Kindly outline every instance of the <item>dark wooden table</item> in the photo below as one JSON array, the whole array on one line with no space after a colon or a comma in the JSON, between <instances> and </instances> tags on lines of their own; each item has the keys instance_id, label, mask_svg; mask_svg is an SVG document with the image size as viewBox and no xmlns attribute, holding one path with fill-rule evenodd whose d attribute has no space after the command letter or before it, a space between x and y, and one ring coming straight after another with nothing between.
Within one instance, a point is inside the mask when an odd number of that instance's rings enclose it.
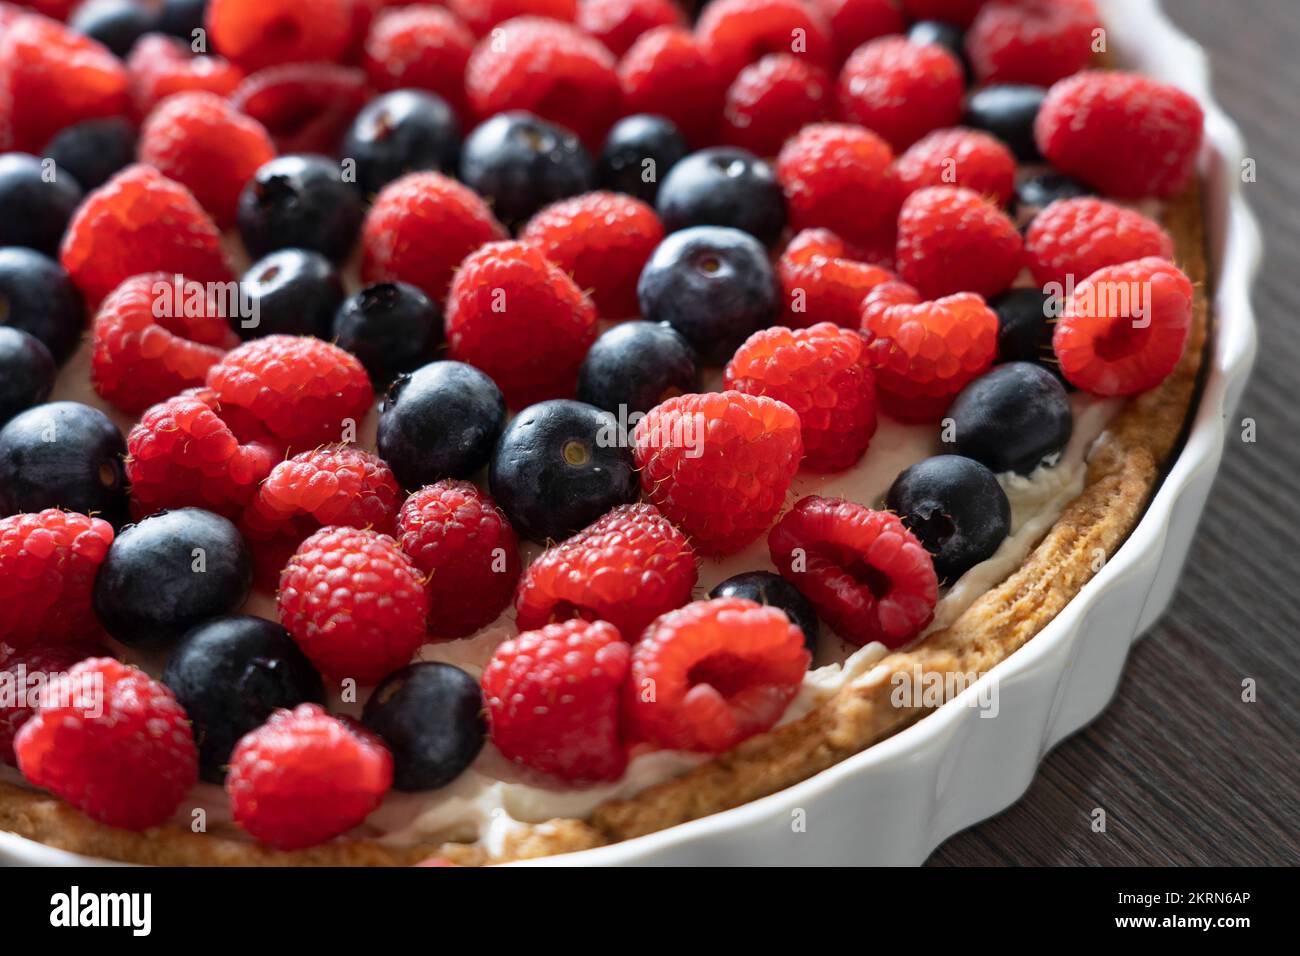
<instances>
[{"instance_id":1,"label":"dark wooden table","mask_svg":"<svg viewBox=\"0 0 1300 956\"><path fill-rule=\"evenodd\" d=\"M1254 296L1262 336L1258 364L1238 415L1256 420L1259 440L1253 445L1231 439L1178 592L1167 614L1134 649L1117 696L1102 717L1049 754L1028 793L1010 810L952 838L932 855L930 865L1271 865L1300 863L1300 573L1300 342L1300 3L1294 0L1163 0L1170 17L1206 47L1212 58L1218 100L1241 126L1259 173L1246 193L1264 229L1267 257ZM1092 833L1089 814L1097 806L1107 810L1107 833ZM1242 681L1249 676L1257 683L1258 702L1242 703Z\"/></svg>"}]
</instances>

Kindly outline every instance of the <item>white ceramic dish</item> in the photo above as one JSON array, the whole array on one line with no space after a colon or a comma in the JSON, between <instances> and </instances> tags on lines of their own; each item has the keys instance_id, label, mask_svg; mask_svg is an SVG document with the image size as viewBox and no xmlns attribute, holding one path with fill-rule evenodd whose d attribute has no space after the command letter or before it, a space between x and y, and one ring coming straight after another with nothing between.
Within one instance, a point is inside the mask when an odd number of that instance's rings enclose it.
<instances>
[{"instance_id":1,"label":"white ceramic dish","mask_svg":"<svg viewBox=\"0 0 1300 956\"><path fill-rule=\"evenodd\" d=\"M1259 231L1240 193L1241 135L1212 98L1205 52L1168 22L1156 0L1099 0L1119 62L1190 91L1206 108L1207 223L1214 288L1212 343L1205 386L1185 445L1132 536L1102 570L1046 629L954 701L906 730L800 784L732 810L624 843L519 865L917 865L951 835L1008 807L1025 792L1044 753L1096 717L1114 694L1130 645L1160 616L1171 597L1222 455L1226 431L1244 388L1256 350L1256 329L1248 292L1262 256ZM103 863L0 832L0 864L79 865ZM972 705L990 681L997 681L999 719L984 719Z\"/></svg>"}]
</instances>

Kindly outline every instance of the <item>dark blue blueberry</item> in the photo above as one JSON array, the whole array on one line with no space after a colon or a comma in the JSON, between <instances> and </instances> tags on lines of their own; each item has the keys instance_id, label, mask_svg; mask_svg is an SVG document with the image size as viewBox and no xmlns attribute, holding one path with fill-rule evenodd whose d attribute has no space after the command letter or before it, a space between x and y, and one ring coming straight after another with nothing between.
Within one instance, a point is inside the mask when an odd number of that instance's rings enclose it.
<instances>
[{"instance_id":1,"label":"dark blue blueberry","mask_svg":"<svg viewBox=\"0 0 1300 956\"><path fill-rule=\"evenodd\" d=\"M663 180L657 199L657 209L666 230L671 232L695 226L709 225L731 227L751 234L766 246L774 245L786 226L786 210L784 196L772 165L746 150L728 147L701 150L684 158L671 169Z\"/></svg>"},{"instance_id":2,"label":"dark blue blueberry","mask_svg":"<svg viewBox=\"0 0 1300 956\"><path fill-rule=\"evenodd\" d=\"M1011 512L1009 500L993 472L978 461L958 455L942 455L923 460L903 471L895 480L887 493L886 504L903 522L933 557L935 570L942 583L952 583L969 569L992 556L1010 532Z\"/></svg>"},{"instance_id":3,"label":"dark blue blueberry","mask_svg":"<svg viewBox=\"0 0 1300 956\"><path fill-rule=\"evenodd\" d=\"M989 303L997 314L999 325L997 363L1004 363L1017 361L1032 362L1040 365L1059 376L1059 365L1055 359L1052 342L1054 329L1053 318L1057 313L1053 306L1053 297L1036 288L1011 290Z\"/></svg>"},{"instance_id":4,"label":"dark blue blueberry","mask_svg":"<svg viewBox=\"0 0 1300 956\"><path fill-rule=\"evenodd\" d=\"M18 328L36 337L47 347L57 362L61 363L69 357L77 346L85 324L85 308L81 295L62 266L49 257L28 248L0 248L0 323Z\"/></svg>"},{"instance_id":5,"label":"dark blue blueberry","mask_svg":"<svg viewBox=\"0 0 1300 956\"><path fill-rule=\"evenodd\" d=\"M38 405L13 417L0 431L0 514L7 515L56 507L85 514L96 514L116 526L127 519L127 485L122 464L127 449L121 432L102 411L80 403L63 401Z\"/></svg>"},{"instance_id":6,"label":"dark blue blueberry","mask_svg":"<svg viewBox=\"0 0 1300 956\"><path fill-rule=\"evenodd\" d=\"M71 29L101 43L117 56L125 59L138 39L146 33L157 29L158 17L152 8L136 0L89 0L77 8L69 20L69 25Z\"/></svg>"},{"instance_id":7,"label":"dark blue blueberry","mask_svg":"<svg viewBox=\"0 0 1300 956\"><path fill-rule=\"evenodd\" d=\"M405 792L437 789L455 780L476 758L486 741L487 725L483 715L484 704L478 682L461 669L446 663L416 662L386 677L374 690L363 709L362 724L382 738L394 757L394 787Z\"/></svg>"},{"instance_id":8,"label":"dark blue blueberry","mask_svg":"<svg viewBox=\"0 0 1300 956\"><path fill-rule=\"evenodd\" d=\"M349 297L339 308L334 319L333 334L336 344L357 356L365 367L377 389L384 389L398 376L412 371L432 361L442 340L443 325L441 308L418 288L405 283L391 282L366 287Z\"/></svg>"},{"instance_id":9,"label":"dark blue blueberry","mask_svg":"<svg viewBox=\"0 0 1300 956\"><path fill-rule=\"evenodd\" d=\"M136 130L127 120L119 118L86 121L66 128L56 135L46 148L46 155L55 161L57 168L68 171L82 188L87 191L97 189L119 171L135 161L137 138Z\"/></svg>"},{"instance_id":10,"label":"dark blue blueberry","mask_svg":"<svg viewBox=\"0 0 1300 956\"><path fill-rule=\"evenodd\" d=\"M721 582L708 593L710 598L743 598L784 611L789 619L803 631L806 646L810 653L816 655L820 624L812 604L791 584L778 574L767 571L752 571L736 575Z\"/></svg>"},{"instance_id":11,"label":"dark blue blueberry","mask_svg":"<svg viewBox=\"0 0 1300 956\"><path fill-rule=\"evenodd\" d=\"M294 248L272 252L255 263L241 278L241 300L239 314L228 317L231 327L245 340L275 334L315 336L327 340L332 337L334 316L344 298L343 285L334 265L320 253Z\"/></svg>"},{"instance_id":12,"label":"dark blue blueberry","mask_svg":"<svg viewBox=\"0 0 1300 956\"><path fill-rule=\"evenodd\" d=\"M961 63L965 77L969 83L971 70L965 54L964 33L959 27L943 21L933 20L921 20L912 24L906 37L915 45L936 45L944 47Z\"/></svg>"},{"instance_id":13,"label":"dark blue blueberry","mask_svg":"<svg viewBox=\"0 0 1300 956\"><path fill-rule=\"evenodd\" d=\"M997 473L1014 472L1028 474L1045 461L1049 463L1067 444L1072 432L1072 410L1068 396L1060 380L1042 366L1027 362L1010 362L996 367L967 385L958 395L947 413L953 420L957 453L977 460Z\"/></svg>"},{"instance_id":14,"label":"dark blue blueberry","mask_svg":"<svg viewBox=\"0 0 1300 956\"><path fill-rule=\"evenodd\" d=\"M412 490L445 478L469 478L487 463L506 420L506 406L501 392L491 378L472 366L452 361L436 361L398 379L389 390L380 409L377 438L378 451L404 486Z\"/></svg>"},{"instance_id":15,"label":"dark blue blueberry","mask_svg":"<svg viewBox=\"0 0 1300 956\"><path fill-rule=\"evenodd\" d=\"M291 709L301 703L324 703L323 681L282 625L256 616L240 615L211 619L187 631L169 653L161 675L162 682L171 689L191 721L199 752L201 778L214 783L222 783L232 749L242 736L262 725L276 708Z\"/></svg>"},{"instance_id":16,"label":"dark blue blueberry","mask_svg":"<svg viewBox=\"0 0 1300 956\"><path fill-rule=\"evenodd\" d=\"M345 261L354 247L365 212L363 199L355 188L343 180L339 164L325 157L309 155L280 156L264 164L244 188L238 205L238 226L244 245L251 257L260 258L277 249L300 248L318 252L335 262Z\"/></svg>"},{"instance_id":17,"label":"dark blue blueberry","mask_svg":"<svg viewBox=\"0 0 1300 956\"><path fill-rule=\"evenodd\" d=\"M614 125L607 136L599 162L599 180L602 187L632 195L650 204L655 203L660 181L689 151L677 126L664 117L648 114L639 114L624 118Z\"/></svg>"},{"instance_id":18,"label":"dark blue blueberry","mask_svg":"<svg viewBox=\"0 0 1300 956\"><path fill-rule=\"evenodd\" d=\"M765 249L750 235L737 229L704 226L672 233L658 246L645 266L638 283L638 297L642 316L652 322L668 322L693 346L704 365L724 365L751 334L774 323L780 312L780 288Z\"/></svg>"},{"instance_id":19,"label":"dark blue blueberry","mask_svg":"<svg viewBox=\"0 0 1300 956\"><path fill-rule=\"evenodd\" d=\"M519 534L534 541L562 540L585 527L617 505L632 502L638 497L639 482L631 450L617 419L608 412L582 402L560 398L532 405L518 414L502 434L493 453L489 471L490 491Z\"/></svg>"},{"instance_id":20,"label":"dark blue blueberry","mask_svg":"<svg viewBox=\"0 0 1300 956\"><path fill-rule=\"evenodd\" d=\"M1017 215L1023 221L1029 221L1041 210L1057 200L1079 198L1095 194L1092 189L1079 181L1062 173L1051 171L1025 179L1017 185L1015 194Z\"/></svg>"},{"instance_id":21,"label":"dark blue blueberry","mask_svg":"<svg viewBox=\"0 0 1300 956\"><path fill-rule=\"evenodd\" d=\"M673 395L697 392L699 388L699 374L693 349L681 335L666 323L639 321L616 324L599 337L588 352L579 372L577 395L579 400L617 414L646 412Z\"/></svg>"},{"instance_id":22,"label":"dark blue blueberry","mask_svg":"<svg viewBox=\"0 0 1300 956\"><path fill-rule=\"evenodd\" d=\"M164 0L158 18L157 31L189 41L194 40L194 31L205 27L207 0Z\"/></svg>"},{"instance_id":23,"label":"dark blue blueberry","mask_svg":"<svg viewBox=\"0 0 1300 956\"><path fill-rule=\"evenodd\" d=\"M97 573L93 593L93 606L98 619L112 638L129 647L155 648L172 646L189 630L210 619L230 614L242 606L251 588L253 569L251 550L235 525L226 518L196 507L160 512L118 533Z\"/></svg>"},{"instance_id":24,"label":"dark blue blueberry","mask_svg":"<svg viewBox=\"0 0 1300 956\"><path fill-rule=\"evenodd\" d=\"M418 90L397 90L378 97L365 106L354 120L344 140L341 154L356 161L357 183L365 195L375 194L388 183L411 171L435 170L454 175L457 169L461 140L460 128L454 112L442 98L435 94Z\"/></svg>"},{"instance_id":25,"label":"dark blue blueberry","mask_svg":"<svg viewBox=\"0 0 1300 956\"><path fill-rule=\"evenodd\" d=\"M9 326L0 326L0 426L18 413L46 401L52 389L57 370L54 360L49 351L39 340L27 333Z\"/></svg>"},{"instance_id":26,"label":"dark blue blueberry","mask_svg":"<svg viewBox=\"0 0 1300 956\"><path fill-rule=\"evenodd\" d=\"M1004 142L1021 162L1036 162L1042 159L1034 139L1034 125L1046 93L1045 89L1036 86L1005 84L985 87L971 94L966 103L963 125L986 131Z\"/></svg>"},{"instance_id":27,"label":"dark blue blueberry","mask_svg":"<svg viewBox=\"0 0 1300 956\"><path fill-rule=\"evenodd\" d=\"M477 126L465 141L460 164L460 179L489 202L497 218L512 228L522 224L539 209L557 200L590 191L595 183L595 167L590 155L573 132L525 112L513 111L496 115Z\"/></svg>"},{"instance_id":28,"label":"dark blue blueberry","mask_svg":"<svg viewBox=\"0 0 1300 956\"><path fill-rule=\"evenodd\" d=\"M47 166L39 158L23 153L7 153L0 156L0 246L22 246L55 256L68 223L83 196L82 187L69 172L52 163Z\"/></svg>"}]
</instances>

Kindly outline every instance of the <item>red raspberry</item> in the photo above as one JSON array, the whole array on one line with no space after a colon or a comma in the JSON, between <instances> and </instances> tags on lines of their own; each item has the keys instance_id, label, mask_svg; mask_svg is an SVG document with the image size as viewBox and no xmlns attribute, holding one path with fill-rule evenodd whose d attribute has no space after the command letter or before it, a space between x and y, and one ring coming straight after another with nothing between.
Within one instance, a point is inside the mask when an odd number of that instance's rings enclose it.
<instances>
[{"instance_id":1,"label":"red raspberry","mask_svg":"<svg viewBox=\"0 0 1300 956\"><path fill-rule=\"evenodd\" d=\"M899 9L897 0L814 0L828 21L834 45L836 64L842 64L857 47L869 41L883 36L905 32L906 20Z\"/></svg>"},{"instance_id":2,"label":"red raspberry","mask_svg":"<svg viewBox=\"0 0 1300 956\"><path fill-rule=\"evenodd\" d=\"M846 328L858 329L863 301L872 288L897 278L890 272L859 260L838 236L826 229L810 229L797 234L779 259L777 270L782 283L786 306L784 324L794 329L828 321Z\"/></svg>"},{"instance_id":3,"label":"red raspberry","mask_svg":"<svg viewBox=\"0 0 1300 956\"><path fill-rule=\"evenodd\" d=\"M576 19L578 0L446 0L445 5L457 16L478 36L483 37L495 26L510 19L523 16L543 17L570 23Z\"/></svg>"},{"instance_id":4,"label":"red raspberry","mask_svg":"<svg viewBox=\"0 0 1300 956\"><path fill-rule=\"evenodd\" d=\"M758 538L779 512L803 454L798 414L783 402L733 391L675 396L651 410L634 428L635 456L645 497L690 537L697 550L711 557L733 553Z\"/></svg>"},{"instance_id":5,"label":"red raspberry","mask_svg":"<svg viewBox=\"0 0 1300 956\"><path fill-rule=\"evenodd\" d=\"M1084 68L1093 57L1094 31L1101 29L1101 21L1093 0L990 0L980 11L966 35L965 48L977 79L988 84L1026 84L1046 87Z\"/></svg>"},{"instance_id":6,"label":"red raspberry","mask_svg":"<svg viewBox=\"0 0 1300 956\"><path fill-rule=\"evenodd\" d=\"M1189 334L1194 297L1193 286L1186 275L1166 260L1150 257L1103 268L1081 283L1068 300L1055 328L1053 346L1063 374L1076 387L1100 395L1132 395L1159 385L1176 368Z\"/></svg>"},{"instance_id":7,"label":"red raspberry","mask_svg":"<svg viewBox=\"0 0 1300 956\"><path fill-rule=\"evenodd\" d=\"M135 43L126 62L132 103L135 114L142 117L164 98L180 92L206 91L221 96L231 95L244 77L243 70L218 56L194 54L188 44L178 39L158 34L146 34Z\"/></svg>"},{"instance_id":8,"label":"red raspberry","mask_svg":"<svg viewBox=\"0 0 1300 956\"><path fill-rule=\"evenodd\" d=\"M75 8L85 0L14 0L14 3L4 3L0 8L0 27L7 21L3 18L11 18L23 14L24 10L18 8L26 8L58 21L66 21Z\"/></svg>"},{"instance_id":9,"label":"red raspberry","mask_svg":"<svg viewBox=\"0 0 1300 956\"><path fill-rule=\"evenodd\" d=\"M379 739L353 723L329 715L317 704L301 704L292 711L279 709L260 727L241 738L232 753L225 785L235 822L257 839L280 850L295 850L321 843L358 825L378 806L393 783L393 758Z\"/></svg>"},{"instance_id":10,"label":"red raspberry","mask_svg":"<svg viewBox=\"0 0 1300 956\"><path fill-rule=\"evenodd\" d=\"M124 411L136 413L185 389L203 385L208 369L223 357L227 350L238 344L238 337L232 332L215 296L198 287L204 307L195 315L190 291L183 280L163 272L135 276L122 283L101 305L93 325L91 380L97 393Z\"/></svg>"},{"instance_id":11,"label":"red raspberry","mask_svg":"<svg viewBox=\"0 0 1300 956\"><path fill-rule=\"evenodd\" d=\"M19 768L28 781L50 791L94 819L111 826L138 830L161 824L169 818L198 779L198 754L188 718L169 689L137 669L108 658L91 658L77 664L39 694L39 710L19 730L13 744Z\"/></svg>"},{"instance_id":12,"label":"red raspberry","mask_svg":"<svg viewBox=\"0 0 1300 956\"><path fill-rule=\"evenodd\" d=\"M658 618L634 648L625 695L627 722L637 735L664 748L718 753L729 750L747 738L772 728L799 690L810 660L802 632L781 610L743 599L722 598L693 603Z\"/></svg>"},{"instance_id":13,"label":"red raspberry","mask_svg":"<svg viewBox=\"0 0 1300 956\"><path fill-rule=\"evenodd\" d=\"M624 112L628 114L657 114L671 119L691 146L699 148L711 142L717 125L727 84L713 63L707 59L694 33L684 28L659 27L641 36L618 63L618 74L623 94Z\"/></svg>"},{"instance_id":14,"label":"red raspberry","mask_svg":"<svg viewBox=\"0 0 1300 956\"><path fill-rule=\"evenodd\" d=\"M799 0L714 0L702 11L695 30L706 56L716 64L724 81L729 83L747 65L770 53L795 54L821 69L832 69L834 57L829 24L818 9Z\"/></svg>"},{"instance_id":15,"label":"red raspberry","mask_svg":"<svg viewBox=\"0 0 1300 956\"><path fill-rule=\"evenodd\" d=\"M315 0L305 4L298 0L210 0L206 15L206 26L217 49L232 61L250 71L285 63L333 61L340 58L349 46L353 22L351 6L344 0Z\"/></svg>"},{"instance_id":16,"label":"red raspberry","mask_svg":"<svg viewBox=\"0 0 1300 956\"><path fill-rule=\"evenodd\" d=\"M596 334L597 314L593 303L571 278L538 250L521 242L490 243L467 257L456 275L447 298L446 329L451 358L479 367L496 381L511 406L518 409L545 399L570 396L575 392L577 372Z\"/></svg>"},{"instance_id":17,"label":"red raspberry","mask_svg":"<svg viewBox=\"0 0 1300 956\"><path fill-rule=\"evenodd\" d=\"M13 746L16 731L36 712L35 692L67 671L75 664L89 657L102 655L102 649L89 643L69 644L37 644L18 651L0 642L0 687L5 687L7 692L0 695L0 763L17 766Z\"/></svg>"},{"instance_id":18,"label":"red raspberry","mask_svg":"<svg viewBox=\"0 0 1300 956\"><path fill-rule=\"evenodd\" d=\"M588 291L602 319L615 320L639 315L637 284L642 269L664 235L663 227L653 209L639 200L620 193L594 192L555 203L536 214L521 231L519 240L534 247L571 276L580 288Z\"/></svg>"},{"instance_id":19,"label":"red raspberry","mask_svg":"<svg viewBox=\"0 0 1300 956\"><path fill-rule=\"evenodd\" d=\"M839 99L841 111L846 120L863 125L879 134L897 150L903 150L932 130L956 125L961 116L965 82L962 65L954 55L940 45L916 45L901 36L879 38L858 48L846 61L839 79Z\"/></svg>"},{"instance_id":20,"label":"red raspberry","mask_svg":"<svg viewBox=\"0 0 1300 956\"><path fill-rule=\"evenodd\" d=\"M900 0L904 11L911 20L939 20L961 27L968 27L987 0Z\"/></svg>"},{"instance_id":21,"label":"red raspberry","mask_svg":"<svg viewBox=\"0 0 1300 956\"><path fill-rule=\"evenodd\" d=\"M628 671L631 649L613 625L603 621L570 620L520 634L497 648L483 673L482 686L488 711L491 739L504 756L516 763L574 784L619 780L627 765L627 753L620 731L620 693Z\"/></svg>"},{"instance_id":22,"label":"red raspberry","mask_svg":"<svg viewBox=\"0 0 1300 956\"><path fill-rule=\"evenodd\" d=\"M798 230L821 227L829 229L849 242L859 242L892 225L897 213L900 199L896 177L891 167L895 155L886 142L868 130L846 124L816 124L805 128L785 145L778 156L776 169L786 197L792 228Z\"/></svg>"},{"instance_id":23,"label":"red raspberry","mask_svg":"<svg viewBox=\"0 0 1300 956\"><path fill-rule=\"evenodd\" d=\"M283 154L311 152L332 155L355 116L372 96L364 70L330 64L312 63L282 65L261 70L247 77L231 95L232 106L261 123Z\"/></svg>"},{"instance_id":24,"label":"red raspberry","mask_svg":"<svg viewBox=\"0 0 1300 956\"><path fill-rule=\"evenodd\" d=\"M972 190L948 186L921 189L906 199L900 212L896 256L900 277L930 299L970 290L990 299L1009 287L1021 270L1023 262L1023 240L1014 223L1000 210Z\"/></svg>"},{"instance_id":25,"label":"red raspberry","mask_svg":"<svg viewBox=\"0 0 1300 956\"><path fill-rule=\"evenodd\" d=\"M347 433L363 420L373 402L373 390L365 369L353 355L332 344L307 336L272 335L245 343L231 351L208 371L207 384L219 401L223 416L237 435L248 440L264 429L285 445L302 449L347 437Z\"/></svg>"},{"instance_id":26,"label":"red raspberry","mask_svg":"<svg viewBox=\"0 0 1300 956\"><path fill-rule=\"evenodd\" d=\"M1088 71L1061 81L1051 88L1036 120L1036 141L1044 156L1063 172L1087 182L1105 194L1121 198L1168 197L1180 192L1194 174L1203 134L1204 114L1199 104L1187 93L1143 76L1124 72Z\"/></svg>"},{"instance_id":27,"label":"red raspberry","mask_svg":"<svg viewBox=\"0 0 1300 956\"><path fill-rule=\"evenodd\" d=\"M980 194L999 207L1005 207L1014 193L1017 164L1014 155L1000 140L984 132L959 127L931 132L907 149L898 159L895 168L905 196L926 187L948 185L966 188Z\"/></svg>"},{"instance_id":28,"label":"red raspberry","mask_svg":"<svg viewBox=\"0 0 1300 956\"><path fill-rule=\"evenodd\" d=\"M644 503L620 506L574 536L547 550L528 567L515 599L518 627L526 630L574 617L606 620L615 625L628 641L635 641L656 616L688 602L698 577L693 550L688 540L654 506Z\"/></svg>"},{"instance_id":29,"label":"red raspberry","mask_svg":"<svg viewBox=\"0 0 1300 956\"><path fill-rule=\"evenodd\" d=\"M398 519L398 535L402 548L416 567L427 577L433 612L429 621L431 633L444 638L465 637L493 622L510 603L521 572L517 538L506 516L491 498L470 482L446 479L413 493L402 506Z\"/></svg>"},{"instance_id":30,"label":"red raspberry","mask_svg":"<svg viewBox=\"0 0 1300 956\"><path fill-rule=\"evenodd\" d=\"M591 150L598 150L608 129L622 113L622 95L614 59L603 44L567 23L535 17L519 17L505 23L477 45L464 72L468 101L481 118L509 110L525 110L573 131Z\"/></svg>"},{"instance_id":31,"label":"red raspberry","mask_svg":"<svg viewBox=\"0 0 1300 956\"><path fill-rule=\"evenodd\" d=\"M804 595L838 636L859 646L877 640L893 650L909 642L931 622L938 595L938 581L931 556L897 516L842 499L809 496L800 500L772 529L768 541L771 558L778 571Z\"/></svg>"},{"instance_id":32,"label":"red raspberry","mask_svg":"<svg viewBox=\"0 0 1300 956\"><path fill-rule=\"evenodd\" d=\"M964 293L925 303L913 288L897 282L883 284L869 294L863 306L862 332L867 336L867 358L876 372L877 391L883 408L899 421L920 423L937 421L961 388L990 368L997 353L998 318L979 295Z\"/></svg>"},{"instance_id":33,"label":"red raspberry","mask_svg":"<svg viewBox=\"0 0 1300 956\"><path fill-rule=\"evenodd\" d=\"M419 5L383 11L374 23L365 41L364 56L365 68L372 84L380 91L415 88L431 91L441 96L463 117L467 117L464 84L464 72L475 43L474 34L450 12L438 7Z\"/></svg>"},{"instance_id":34,"label":"red raspberry","mask_svg":"<svg viewBox=\"0 0 1300 956\"><path fill-rule=\"evenodd\" d=\"M0 644L21 650L36 644L72 643L98 639L102 633L92 607L92 593L96 572L114 538L112 527L104 520L49 508L39 513L19 514L0 519L0 604L7 610L0 618Z\"/></svg>"},{"instance_id":35,"label":"red raspberry","mask_svg":"<svg viewBox=\"0 0 1300 956\"><path fill-rule=\"evenodd\" d=\"M455 180L435 172L415 172L388 184L378 195L363 225L362 281L368 284L389 281L404 281L420 287L433 301L443 302L454 273L465 257L484 244L507 237L505 231L479 196Z\"/></svg>"},{"instance_id":36,"label":"red raspberry","mask_svg":"<svg viewBox=\"0 0 1300 956\"><path fill-rule=\"evenodd\" d=\"M392 538L374 531L340 527L326 527L305 539L281 574L278 601L280 620L309 659L327 677L340 680L351 678L364 685L373 685L407 662L425 641L430 599L423 577Z\"/></svg>"},{"instance_id":37,"label":"red raspberry","mask_svg":"<svg viewBox=\"0 0 1300 956\"><path fill-rule=\"evenodd\" d=\"M760 156L775 156L786 140L806 125L826 119L833 108L833 85L828 72L799 57L788 54L770 54L741 70L726 94L722 122L722 135L725 142L745 148Z\"/></svg>"},{"instance_id":38,"label":"red raspberry","mask_svg":"<svg viewBox=\"0 0 1300 956\"><path fill-rule=\"evenodd\" d=\"M126 167L85 199L70 222L61 246L61 262L93 308L128 277L158 271L185 277L189 282L232 282L229 264L222 248L220 231L188 190L149 166L137 164Z\"/></svg>"},{"instance_id":39,"label":"red raspberry","mask_svg":"<svg viewBox=\"0 0 1300 956\"><path fill-rule=\"evenodd\" d=\"M642 34L661 26L684 26L685 18L681 10L673 0L581 0L578 7L576 21L578 27L602 42L616 56L622 56Z\"/></svg>"},{"instance_id":40,"label":"red raspberry","mask_svg":"<svg viewBox=\"0 0 1300 956\"><path fill-rule=\"evenodd\" d=\"M1076 284L1101 268L1151 256L1171 260L1174 254L1174 241L1159 224L1138 212L1090 196L1054 202L1035 217L1026 235L1027 262L1039 284L1045 286L1052 281L1064 285L1070 275Z\"/></svg>"},{"instance_id":41,"label":"red raspberry","mask_svg":"<svg viewBox=\"0 0 1300 956\"><path fill-rule=\"evenodd\" d=\"M764 395L787 404L799 414L806 466L813 470L832 472L849 468L863 456L877 427L874 376L867 362L861 334L824 321L805 329L770 328L753 334L740 348L725 369L725 387L753 395Z\"/></svg>"}]
</instances>

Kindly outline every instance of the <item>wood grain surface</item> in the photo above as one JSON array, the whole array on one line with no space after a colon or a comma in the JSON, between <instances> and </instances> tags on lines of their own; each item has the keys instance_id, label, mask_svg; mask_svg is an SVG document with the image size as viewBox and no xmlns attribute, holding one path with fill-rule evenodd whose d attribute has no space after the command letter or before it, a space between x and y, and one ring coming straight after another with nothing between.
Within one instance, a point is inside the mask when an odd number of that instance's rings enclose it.
<instances>
[{"instance_id":1,"label":"wood grain surface","mask_svg":"<svg viewBox=\"0 0 1300 956\"><path fill-rule=\"evenodd\" d=\"M1245 189L1265 232L1266 261L1254 293L1262 341L1256 370L1237 416L1257 422L1257 442L1242 443L1240 422L1230 429L1225 458L1175 598L1165 616L1132 651L1118 694L1102 717L1049 754L1027 794L1011 809L954 837L933 853L929 865L1296 865L1300 860L1300 563L1295 538L1300 526L1300 176L1300 4L1295 0L1163 0L1170 17L1210 52L1218 101L1239 124L1258 167L1258 181ZM1107 813L1106 833L1093 833L1090 813L1099 806ZM1242 681L1249 677L1257 682L1257 702L1242 702Z\"/></svg>"}]
</instances>

